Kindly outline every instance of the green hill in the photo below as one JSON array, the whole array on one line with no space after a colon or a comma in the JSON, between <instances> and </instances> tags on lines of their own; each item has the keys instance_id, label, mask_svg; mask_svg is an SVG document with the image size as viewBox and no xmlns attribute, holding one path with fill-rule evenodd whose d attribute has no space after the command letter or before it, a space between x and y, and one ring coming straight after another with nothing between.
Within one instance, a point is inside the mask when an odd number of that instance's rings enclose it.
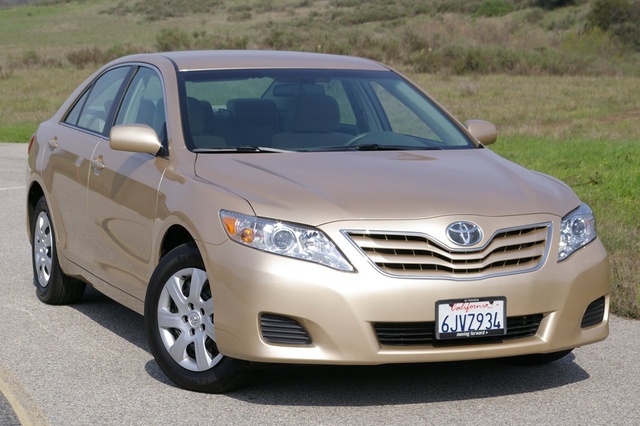
<instances>
[{"instance_id":1,"label":"green hill","mask_svg":"<svg viewBox=\"0 0 640 426\"><path fill-rule=\"evenodd\" d=\"M139 0L131 2L103 0L46 0L29 5L0 10L0 62L5 70L19 68L25 51L34 50L42 62L91 66L124 52L184 49L258 48L318 51L370 57L412 72L440 72L456 74L501 73L524 75L638 75L640 68L640 0L395 0L339 0L321 1L299 0L191 0L187 2L174 0ZM23 3L18 0L4 0L5 3Z\"/></svg>"}]
</instances>

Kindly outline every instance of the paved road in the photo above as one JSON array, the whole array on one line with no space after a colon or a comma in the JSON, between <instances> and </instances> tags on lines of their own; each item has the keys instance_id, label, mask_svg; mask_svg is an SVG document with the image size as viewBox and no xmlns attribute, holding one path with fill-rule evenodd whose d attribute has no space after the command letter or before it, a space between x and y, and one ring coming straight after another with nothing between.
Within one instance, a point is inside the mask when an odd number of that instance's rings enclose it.
<instances>
[{"instance_id":1,"label":"paved road","mask_svg":"<svg viewBox=\"0 0 640 426\"><path fill-rule=\"evenodd\" d=\"M577 424L640 425L640 322L613 318L610 338L604 342L575 350L573 354L551 365L529 368L505 365L495 361L368 367L284 366L268 369L253 386L225 395L203 395L178 389L164 377L150 354L144 335L142 318L94 291L88 292L82 304L71 306L53 307L42 304L35 298L30 267L30 247L26 238L24 212L24 183L26 145L0 144L0 326L0 388L6 397L0 397L0 424L107 425L178 423L227 425L266 424L295 425L460 424Z\"/></svg>"}]
</instances>

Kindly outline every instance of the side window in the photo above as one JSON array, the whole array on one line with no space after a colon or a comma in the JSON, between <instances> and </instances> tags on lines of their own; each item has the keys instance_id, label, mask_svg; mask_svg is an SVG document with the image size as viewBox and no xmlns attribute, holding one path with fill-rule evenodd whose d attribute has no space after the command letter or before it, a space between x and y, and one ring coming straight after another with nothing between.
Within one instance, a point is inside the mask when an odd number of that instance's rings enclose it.
<instances>
[{"instance_id":1,"label":"side window","mask_svg":"<svg viewBox=\"0 0 640 426\"><path fill-rule=\"evenodd\" d=\"M159 76L154 70L144 67L140 67L127 90L122 106L117 116L115 124L144 124L154 129L158 135L160 139L163 139L164 128L165 124L165 110L163 96L162 84Z\"/></svg>"},{"instance_id":2,"label":"side window","mask_svg":"<svg viewBox=\"0 0 640 426\"><path fill-rule=\"evenodd\" d=\"M99 133L103 133L107 123L107 117L124 79L129 71L131 67L120 67L115 69L108 71L97 79L89 89L84 93L63 122Z\"/></svg>"}]
</instances>

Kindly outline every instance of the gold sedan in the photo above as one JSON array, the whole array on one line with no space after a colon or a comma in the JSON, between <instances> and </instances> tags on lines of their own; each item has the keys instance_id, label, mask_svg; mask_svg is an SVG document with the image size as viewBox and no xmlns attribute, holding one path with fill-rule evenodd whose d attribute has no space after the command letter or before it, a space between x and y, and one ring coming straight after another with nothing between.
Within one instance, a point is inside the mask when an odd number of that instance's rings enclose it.
<instances>
[{"instance_id":1,"label":"gold sedan","mask_svg":"<svg viewBox=\"0 0 640 426\"><path fill-rule=\"evenodd\" d=\"M577 347L605 339L608 333L609 292L607 255L597 236L593 212L562 182L511 163L484 147L497 139L494 125L477 119L461 124L422 90L387 66L361 58L305 53L248 51L201 51L133 55L112 61L86 80L34 135L29 146L27 210L36 294L48 304L79 303L87 284L145 316L145 329L153 356L169 378L186 389L221 393L247 383L259 363L366 364L428 362L496 358L534 364L557 360Z\"/></svg>"}]
</instances>

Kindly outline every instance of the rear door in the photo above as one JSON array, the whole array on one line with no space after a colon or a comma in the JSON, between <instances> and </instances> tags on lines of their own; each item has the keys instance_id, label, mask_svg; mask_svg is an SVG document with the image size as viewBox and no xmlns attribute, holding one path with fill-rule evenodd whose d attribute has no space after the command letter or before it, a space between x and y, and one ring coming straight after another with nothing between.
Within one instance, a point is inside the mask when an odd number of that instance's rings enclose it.
<instances>
[{"instance_id":1,"label":"rear door","mask_svg":"<svg viewBox=\"0 0 640 426\"><path fill-rule=\"evenodd\" d=\"M57 229L60 254L87 270L89 260L85 255L91 240L91 230L90 221L87 215L87 187L93 152L100 141L105 140L105 128L110 116L113 112L113 104L131 68L127 65L106 71L100 76L81 94L61 123L46 123L39 130L38 136L46 145L42 164L46 164L47 168L43 172L46 182L50 183L50 197L49 202Z\"/></svg>"}]
</instances>

